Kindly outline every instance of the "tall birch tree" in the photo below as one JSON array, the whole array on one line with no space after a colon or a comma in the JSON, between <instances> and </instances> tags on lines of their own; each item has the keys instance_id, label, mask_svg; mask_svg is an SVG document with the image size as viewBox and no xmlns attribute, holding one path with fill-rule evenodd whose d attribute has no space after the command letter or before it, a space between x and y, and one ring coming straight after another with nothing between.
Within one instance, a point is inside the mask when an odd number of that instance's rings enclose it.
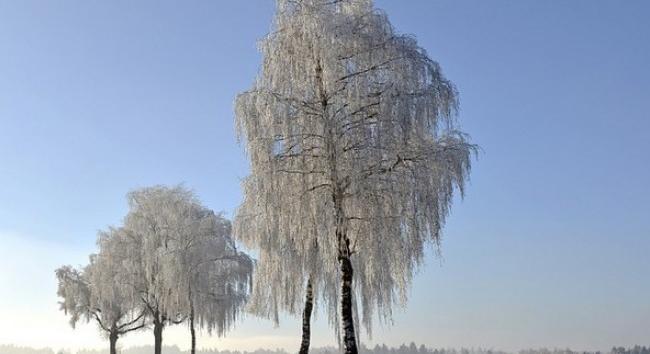
<instances>
[{"instance_id":1,"label":"tall birch tree","mask_svg":"<svg viewBox=\"0 0 650 354\"><path fill-rule=\"evenodd\" d=\"M413 273L422 264L425 246L437 243L456 190L462 194L469 172L473 147L456 123L457 93L452 83L444 77L439 66L412 37L396 33L384 13L374 8L371 0L278 0L273 30L260 44L263 60L260 73L251 89L239 95L236 102L236 124L251 161L251 175L244 183L245 197L236 219L235 234L248 245L268 253L268 259L285 259L268 268L285 268L288 259L297 263L300 271L276 286L297 289L311 276L313 291L329 309L330 321L340 327L346 353L357 353L356 308L369 332L374 314L384 319L390 318L392 305L405 302ZM304 291L280 290L285 302L291 303L304 296Z\"/></svg>"}]
</instances>

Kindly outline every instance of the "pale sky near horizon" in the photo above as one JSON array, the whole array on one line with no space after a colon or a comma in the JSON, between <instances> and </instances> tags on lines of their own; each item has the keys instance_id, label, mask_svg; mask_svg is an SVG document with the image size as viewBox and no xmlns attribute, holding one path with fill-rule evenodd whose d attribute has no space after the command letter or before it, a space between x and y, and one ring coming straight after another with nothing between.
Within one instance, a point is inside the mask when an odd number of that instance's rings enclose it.
<instances>
[{"instance_id":1,"label":"pale sky near horizon","mask_svg":"<svg viewBox=\"0 0 650 354\"><path fill-rule=\"evenodd\" d=\"M363 342L396 345L413 341L435 347L480 347L510 350L540 346L602 351L616 345L650 344L650 160L650 1L467 1L377 1L399 32L412 33L458 87L461 98L460 124L484 150L475 165L465 199L456 202L444 231L441 259L430 257L426 268L416 277L408 306L396 312L393 326L377 326L372 340L363 335ZM63 264L83 265L94 248L96 231L119 222L126 211L125 193L136 187L185 182L210 207L232 215L241 198L239 183L249 167L233 132L233 96L250 86L260 64L255 42L269 30L274 1L72 1L0 0L0 316L0 344L103 349L106 345L92 324L72 330L57 305L54 269ZM284 318L279 328L264 320L248 317L223 339L201 337L199 346L245 349L280 347L295 350L299 342L299 319ZM314 346L332 344L334 336L322 312L315 321ZM166 331L165 344L187 347L190 341L184 326ZM123 346L153 344L151 332L125 336Z\"/></svg>"}]
</instances>

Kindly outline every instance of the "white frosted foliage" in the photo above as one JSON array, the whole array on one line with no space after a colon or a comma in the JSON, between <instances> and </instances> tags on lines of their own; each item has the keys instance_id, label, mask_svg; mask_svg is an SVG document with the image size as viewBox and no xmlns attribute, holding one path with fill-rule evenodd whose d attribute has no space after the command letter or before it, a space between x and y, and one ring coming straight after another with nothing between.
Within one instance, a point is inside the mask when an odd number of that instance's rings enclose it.
<instances>
[{"instance_id":1,"label":"white frosted foliage","mask_svg":"<svg viewBox=\"0 0 650 354\"><path fill-rule=\"evenodd\" d=\"M58 294L63 300L60 306L70 315L73 327L80 319L96 319L104 331L111 332L117 327L119 335L144 327L153 328L156 353L160 353L162 346L162 331L166 326L187 322L191 330L193 348L195 344L195 328L203 329L221 336L233 326L248 298L252 274L253 262L246 254L238 251L232 238L230 221L203 206L192 192L181 186L172 187L157 186L135 190L128 194L129 210L122 226L99 233L98 241L99 253L90 256L90 264L80 271L66 265L56 271L59 282ZM114 350L113 339L110 350Z\"/></svg>"},{"instance_id":2,"label":"white frosted foliage","mask_svg":"<svg viewBox=\"0 0 650 354\"><path fill-rule=\"evenodd\" d=\"M129 332L141 329L145 324L144 311L141 303L132 299L129 292L121 283L125 270L124 253L119 243L112 242L121 230L111 228L107 231L101 231L98 238L99 252L90 256L90 263L79 271L70 266L63 266L56 270L58 285L57 295L61 298L60 304L63 311L70 316L70 323L74 328L79 320L96 322L103 335L111 341L111 353L115 352L115 343L119 337Z\"/></svg>"},{"instance_id":3,"label":"white frosted foliage","mask_svg":"<svg viewBox=\"0 0 650 354\"><path fill-rule=\"evenodd\" d=\"M248 246L259 251L260 257L251 304L254 311L274 318L281 309L294 313L301 309L306 279L312 276L315 298L325 305L333 325L339 322L342 259L350 259L354 270L353 285L354 305L369 332L374 315L389 321L394 305L405 304L413 274L422 263L426 244L437 245L456 190L462 193L469 173L473 146L459 129L455 118L458 104L457 93L452 83L444 77L438 64L430 58L413 37L396 33L384 13L374 8L370 0L280 0L271 33L261 42L262 62L260 72L252 88L238 96L236 102L236 126L250 159L251 175L243 182L244 200L235 219L235 235Z\"/></svg>"},{"instance_id":4,"label":"white frosted foliage","mask_svg":"<svg viewBox=\"0 0 650 354\"><path fill-rule=\"evenodd\" d=\"M182 187L171 187L157 186L133 191L128 196L130 209L125 221L125 243L132 243L134 267L133 296L141 299L152 317L158 316L164 325L182 322L190 316L192 309L198 325L221 335L232 326L247 298L253 263L250 258L237 250L230 235L231 227L228 220L201 205L192 192Z\"/></svg>"}]
</instances>

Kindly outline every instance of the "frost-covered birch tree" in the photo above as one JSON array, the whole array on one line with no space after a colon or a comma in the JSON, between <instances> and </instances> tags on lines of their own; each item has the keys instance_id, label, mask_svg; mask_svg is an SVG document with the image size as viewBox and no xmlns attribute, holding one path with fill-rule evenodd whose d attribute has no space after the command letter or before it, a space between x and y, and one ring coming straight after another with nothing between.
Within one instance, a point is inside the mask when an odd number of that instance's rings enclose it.
<instances>
[{"instance_id":1,"label":"frost-covered birch tree","mask_svg":"<svg viewBox=\"0 0 650 354\"><path fill-rule=\"evenodd\" d=\"M423 260L426 244L437 244L456 189L462 194L469 172L473 147L456 123L457 93L452 83L444 77L439 66L412 37L396 33L384 13L374 8L371 0L278 0L273 31L260 43L263 60L259 76L250 90L239 95L236 102L236 124L251 161L251 175L244 183L245 197L236 219L235 235L274 261L270 266L261 256L259 276L266 276L296 261L295 272L276 285L283 290L271 290L272 299L293 305L303 297L306 279L311 277L314 294L329 308L330 322L340 326L346 353L357 353L356 307L366 328L370 332L373 315L388 320L393 304L405 303L412 276Z\"/></svg>"},{"instance_id":2,"label":"frost-covered birch tree","mask_svg":"<svg viewBox=\"0 0 650 354\"><path fill-rule=\"evenodd\" d=\"M204 209L204 214L199 218L195 232L181 234L180 242L173 242L177 253L176 260L177 264L175 277L181 282L181 288L186 290L176 292L179 311L186 314L191 336L191 354L196 353L196 328L205 328L210 334L215 332L219 336L224 335L234 324L248 298L252 274L253 264L251 257L237 250L231 235L231 223L221 215L216 215L210 210Z\"/></svg>"},{"instance_id":3,"label":"frost-covered birch tree","mask_svg":"<svg viewBox=\"0 0 650 354\"><path fill-rule=\"evenodd\" d=\"M129 296L121 285L122 268L122 253L114 235L120 230L112 228L107 231L99 233L100 252L90 256L90 264L86 266L80 271L70 266L64 266L56 270L56 274L58 281L58 289L57 293L62 300L60 304L62 310L71 317L70 322L73 328L80 319L87 321L95 321L102 332L109 339L110 347L110 354L116 354L117 339L127 333L144 328L144 313L138 303L129 300Z\"/></svg>"},{"instance_id":4,"label":"frost-covered birch tree","mask_svg":"<svg viewBox=\"0 0 650 354\"><path fill-rule=\"evenodd\" d=\"M161 354L163 329L167 326L188 320L192 339L192 348L195 348L195 325L221 335L232 326L247 298L253 263L250 258L236 249L229 235L230 226L229 222L203 206L192 192L180 186L174 187L156 186L133 191L128 195L129 212L125 219L123 244L127 246L132 269L128 283L132 285L134 299L141 301L146 310L146 316L153 328L155 354Z\"/></svg>"},{"instance_id":5,"label":"frost-covered birch tree","mask_svg":"<svg viewBox=\"0 0 650 354\"><path fill-rule=\"evenodd\" d=\"M259 259L256 265L253 290L249 303L248 310L254 314L271 320L278 326L280 312L285 311L293 315L298 315L302 310L302 338L299 353L304 354L308 353L310 344L312 311L315 305L315 300L312 283L320 273L316 263L307 263L301 252L294 247L295 243L291 242L284 243L280 252L276 251L271 244L265 244L264 238L254 238L250 236L240 236L246 240L256 239L259 243L248 242L249 246L256 247L259 252ZM251 222L247 218L240 214L239 222ZM250 179L244 182L245 195L247 195L246 189Z\"/></svg>"}]
</instances>

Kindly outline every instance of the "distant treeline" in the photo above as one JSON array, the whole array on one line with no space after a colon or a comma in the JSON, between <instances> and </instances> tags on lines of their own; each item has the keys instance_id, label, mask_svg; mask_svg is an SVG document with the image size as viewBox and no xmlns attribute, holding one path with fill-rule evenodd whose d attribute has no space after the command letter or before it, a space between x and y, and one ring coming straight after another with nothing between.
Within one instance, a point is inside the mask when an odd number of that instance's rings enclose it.
<instances>
[{"instance_id":1,"label":"distant treeline","mask_svg":"<svg viewBox=\"0 0 650 354\"><path fill-rule=\"evenodd\" d=\"M505 351L486 349L469 349L465 348L457 349L435 349L429 348L423 345L418 346L413 343L406 345L404 344L398 347L389 347L385 345L379 345L369 348L362 345L359 349L360 354L514 354ZM627 348L621 347L613 347L611 350L603 352L599 351L573 351L569 349L548 349L546 348L522 350L515 354L650 354L650 346L640 346L636 346ZM0 354L107 354L109 350L81 350L75 353L71 351L62 350L57 352L48 348L38 349L8 345L0 345ZM271 350L267 349L260 349L253 351L247 351L208 349L197 350L197 354L289 354L288 352L280 349ZM154 351L152 346L144 346L140 347L132 347L127 349L117 350L121 354L150 354ZM309 351L314 354L335 354L340 353L340 349L333 347L326 347L322 348L315 348ZM186 354L190 352L181 350L176 346L168 346L163 348L163 354Z\"/></svg>"}]
</instances>

